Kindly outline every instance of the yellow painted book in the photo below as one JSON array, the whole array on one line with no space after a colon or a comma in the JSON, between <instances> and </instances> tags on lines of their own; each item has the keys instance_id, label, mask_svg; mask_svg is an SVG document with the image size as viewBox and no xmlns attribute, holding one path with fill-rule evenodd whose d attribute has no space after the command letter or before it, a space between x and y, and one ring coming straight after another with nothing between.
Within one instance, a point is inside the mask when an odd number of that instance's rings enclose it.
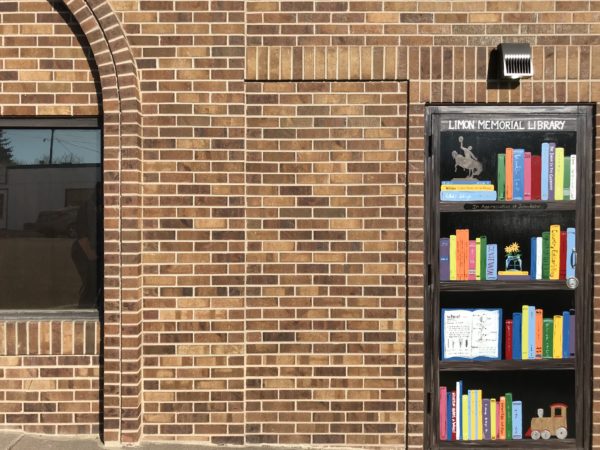
<instances>
[{"instance_id":1,"label":"yellow painted book","mask_svg":"<svg viewBox=\"0 0 600 450\"><path fill-rule=\"evenodd\" d=\"M564 180L564 148L560 147L555 147L555 167L554 194L555 200L563 200L564 196L563 190Z\"/></svg>"},{"instance_id":2,"label":"yellow painted book","mask_svg":"<svg viewBox=\"0 0 600 450\"><path fill-rule=\"evenodd\" d=\"M476 407L476 397L477 393L476 390L470 390L470 410L469 408L470 416L470 428L469 432L471 440L475 440L477 435L476 430L476 416L477 412Z\"/></svg>"},{"instance_id":3,"label":"yellow painted book","mask_svg":"<svg viewBox=\"0 0 600 450\"><path fill-rule=\"evenodd\" d=\"M550 225L550 279L559 280L560 264L560 225Z\"/></svg>"},{"instance_id":4,"label":"yellow painted book","mask_svg":"<svg viewBox=\"0 0 600 450\"><path fill-rule=\"evenodd\" d=\"M476 243L476 267L475 265L476 273L476 280L481 280L481 239L482 238L478 237L475 239Z\"/></svg>"},{"instance_id":5,"label":"yellow painted book","mask_svg":"<svg viewBox=\"0 0 600 450\"><path fill-rule=\"evenodd\" d=\"M469 440L469 434L468 436L469 428L469 424L468 415L469 407L468 409L469 404L468 395L463 393L462 398L461 413L462 417L461 420L462 428L461 435L463 440Z\"/></svg>"},{"instance_id":6,"label":"yellow painted book","mask_svg":"<svg viewBox=\"0 0 600 450\"><path fill-rule=\"evenodd\" d=\"M457 256L456 235L450 235L450 251L449 249L450 254L449 258L450 268L450 280L457 280L457 264L456 266Z\"/></svg>"},{"instance_id":7,"label":"yellow painted book","mask_svg":"<svg viewBox=\"0 0 600 450\"><path fill-rule=\"evenodd\" d=\"M553 359L562 359L563 343L563 315L554 315L553 322Z\"/></svg>"},{"instance_id":8,"label":"yellow painted book","mask_svg":"<svg viewBox=\"0 0 600 450\"><path fill-rule=\"evenodd\" d=\"M498 275L505 275L524 276L529 275L529 272L527 271L523 271L511 270L509 271L497 271Z\"/></svg>"},{"instance_id":9,"label":"yellow painted book","mask_svg":"<svg viewBox=\"0 0 600 450\"><path fill-rule=\"evenodd\" d=\"M529 359L528 342L529 344L529 305L524 305L522 306L521 329L521 359L525 360Z\"/></svg>"},{"instance_id":10,"label":"yellow painted book","mask_svg":"<svg viewBox=\"0 0 600 450\"><path fill-rule=\"evenodd\" d=\"M441 185L441 190L444 191L495 191L494 185L490 184L455 184L449 185Z\"/></svg>"},{"instance_id":11,"label":"yellow painted book","mask_svg":"<svg viewBox=\"0 0 600 450\"><path fill-rule=\"evenodd\" d=\"M496 399L491 397L490 402L490 432L491 440L496 440L497 438L496 434L497 426L496 420L497 410Z\"/></svg>"},{"instance_id":12,"label":"yellow painted book","mask_svg":"<svg viewBox=\"0 0 600 450\"><path fill-rule=\"evenodd\" d=\"M477 406L478 404L477 411L478 416L477 425L477 439L479 440L483 440L483 406L482 390L477 390Z\"/></svg>"}]
</instances>

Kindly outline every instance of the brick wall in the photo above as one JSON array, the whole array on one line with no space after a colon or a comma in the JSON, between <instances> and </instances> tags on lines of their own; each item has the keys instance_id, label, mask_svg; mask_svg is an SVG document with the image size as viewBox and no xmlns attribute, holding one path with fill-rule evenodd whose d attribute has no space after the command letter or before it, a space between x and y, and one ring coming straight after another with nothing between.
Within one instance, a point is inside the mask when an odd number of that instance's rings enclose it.
<instances>
[{"instance_id":1,"label":"brick wall","mask_svg":"<svg viewBox=\"0 0 600 450\"><path fill-rule=\"evenodd\" d=\"M67 0L81 18L100 70L90 62L88 47L72 36L82 34L58 1L1 1L0 106L3 115L76 115L97 113L100 88L107 123L105 149L108 254L105 385L105 426L108 440L169 439L237 443L423 446L423 259L424 105L428 102L597 102L600 98L600 1L351 1ZM501 41L518 41L533 44L535 76L514 90L487 88L486 75L488 52ZM47 364L63 365L62 355L26 356L18 352L0 364L17 364L17 371L1 369L16 385L43 376ZM95 367L94 355L82 354L80 360L69 359L65 366L79 379L79 367ZM42 388L20 406L22 415L43 395ZM594 422L600 421L600 403L594 399ZM595 392L600 388L600 372L594 370ZM600 350L600 330L596 325L594 343ZM600 429L595 427L594 444L600 448ZM46 432L75 431L58 425ZM80 13L87 4L94 17ZM96 430L91 420L84 431Z\"/></svg>"}]
</instances>

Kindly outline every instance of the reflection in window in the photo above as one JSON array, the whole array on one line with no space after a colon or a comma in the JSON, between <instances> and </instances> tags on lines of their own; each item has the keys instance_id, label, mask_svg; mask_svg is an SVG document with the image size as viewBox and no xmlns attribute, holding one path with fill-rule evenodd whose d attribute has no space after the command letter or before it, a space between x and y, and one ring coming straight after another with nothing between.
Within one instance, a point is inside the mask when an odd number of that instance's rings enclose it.
<instances>
[{"instance_id":1,"label":"reflection in window","mask_svg":"<svg viewBox=\"0 0 600 450\"><path fill-rule=\"evenodd\" d=\"M101 304L102 218L101 166L102 155L101 133L99 129L67 128L0 128L0 309L63 309L96 308Z\"/></svg>"}]
</instances>

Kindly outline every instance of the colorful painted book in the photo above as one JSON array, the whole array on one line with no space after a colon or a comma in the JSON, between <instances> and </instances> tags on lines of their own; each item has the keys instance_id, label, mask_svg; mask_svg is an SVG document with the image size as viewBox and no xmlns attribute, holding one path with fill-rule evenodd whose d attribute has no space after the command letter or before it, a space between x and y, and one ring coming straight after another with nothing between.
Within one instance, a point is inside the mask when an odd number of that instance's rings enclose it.
<instances>
[{"instance_id":1,"label":"colorful painted book","mask_svg":"<svg viewBox=\"0 0 600 450\"><path fill-rule=\"evenodd\" d=\"M462 440L470 440L469 431L469 422L470 418L469 409L469 398L468 394L462 394L461 415L461 436Z\"/></svg>"},{"instance_id":2,"label":"colorful painted book","mask_svg":"<svg viewBox=\"0 0 600 450\"><path fill-rule=\"evenodd\" d=\"M542 272L543 250L543 245L542 238L543 237L540 236L536 237L536 275L535 279L540 280L542 279Z\"/></svg>"},{"instance_id":3,"label":"colorful painted book","mask_svg":"<svg viewBox=\"0 0 600 450\"><path fill-rule=\"evenodd\" d=\"M513 334L513 320L508 318L505 322L505 351L504 358L508 360L514 359L512 357L513 348L512 350Z\"/></svg>"},{"instance_id":4,"label":"colorful painted book","mask_svg":"<svg viewBox=\"0 0 600 450\"><path fill-rule=\"evenodd\" d=\"M481 267L482 269L481 260L481 239L480 237L476 237L475 242L476 249L475 262L475 279L477 280L481 280Z\"/></svg>"},{"instance_id":5,"label":"colorful painted book","mask_svg":"<svg viewBox=\"0 0 600 450\"><path fill-rule=\"evenodd\" d=\"M440 270L440 281L450 281L450 238L441 238L439 248Z\"/></svg>"},{"instance_id":6,"label":"colorful painted book","mask_svg":"<svg viewBox=\"0 0 600 450\"><path fill-rule=\"evenodd\" d=\"M480 265L481 263L480 272L480 279L482 280L486 280L487 278L486 274L487 260L487 237L485 236L480 236L481 248L481 252Z\"/></svg>"},{"instance_id":7,"label":"colorful painted book","mask_svg":"<svg viewBox=\"0 0 600 450\"><path fill-rule=\"evenodd\" d=\"M535 312L535 359L542 359L543 351L543 310L536 307Z\"/></svg>"},{"instance_id":8,"label":"colorful painted book","mask_svg":"<svg viewBox=\"0 0 600 450\"><path fill-rule=\"evenodd\" d=\"M555 147L555 169L554 186L554 190L555 200L559 201L563 200L564 190L563 192L564 170L564 148L560 147Z\"/></svg>"},{"instance_id":9,"label":"colorful painted book","mask_svg":"<svg viewBox=\"0 0 600 450\"><path fill-rule=\"evenodd\" d=\"M456 229L457 245L457 279L463 281L468 279L469 262L469 229Z\"/></svg>"},{"instance_id":10,"label":"colorful painted book","mask_svg":"<svg viewBox=\"0 0 600 450\"><path fill-rule=\"evenodd\" d=\"M505 159L505 197L507 201L513 201L513 189L514 185L513 176L513 148L506 148Z\"/></svg>"},{"instance_id":11,"label":"colorful painted book","mask_svg":"<svg viewBox=\"0 0 600 450\"><path fill-rule=\"evenodd\" d=\"M498 196L498 200L505 201L505 154L501 153L497 155L497 180Z\"/></svg>"},{"instance_id":12,"label":"colorful painted book","mask_svg":"<svg viewBox=\"0 0 600 450\"><path fill-rule=\"evenodd\" d=\"M456 264L457 258L456 251L457 253L456 242L456 235L450 235L449 240L449 255L450 253L449 262L450 260L449 268L450 280L457 280L457 273Z\"/></svg>"},{"instance_id":13,"label":"colorful painted book","mask_svg":"<svg viewBox=\"0 0 600 450\"><path fill-rule=\"evenodd\" d=\"M548 176L548 201L554 201L555 199L555 152L556 144L551 142L549 145L549 153Z\"/></svg>"},{"instance_id":14,"label":"colorful painted book","mask_svg":"<svg viewBox=\"0 0 600 450\"><path fill-rule=\"evenodd\" d=\"M444 185L481 185L491 184L491 180L467 180L463 179L461 180L450 180L442 181L441 184Z\"/></svg>"},{"instance_id":15,"label":"colorful painted book","mask_svg":"<svg viewBox=\"0 0 600 450\"><path fill-rule=\"evenodd\" d=\"M497 268L498 264L497 253L497 244L487 244L487 248L486 252L487 254L486 261L487 259L486 266L486 280L497 280Z\"/></svg>"},{"instance_id":16,"label":"colorful painted book","mask_svg":"<svg viewBox=\"0 0 600 450\"><path fill-rule=\"evenodd\" d=\"M566 279L566 269L567 247L567 230L561 230L560 235L560 246L559 275L559 279Z\"/></svg>"},{"instance_id":17,"label":"colorful painted book","mask_svg":"<svg viewBox=\"0 0 600 450\"><path fill-rule=\"evenodd\" d=\"M522 201L524 198L524 149L513 149L513 200L518 201Z\"/></svg>"},{"instance_id":18,"label":"colorful painted book","mask_svg":"<svg viewBox=\"0 0 600 450\"><path fill-rule=\"evenodd\" d=\"M543 355L542 355L544 359L549 359L553 358L553 318L544 318L543 323Z\"/></svg>"},{"instance_id":19,"label":"colorful painted book","mask_svg":"<svg viewBox=\"0 0 600 450\"><path fill-rule=\"evenodd\" d=\"M550 279L550 232L545 230L542 234L542 279Z\"/></svg>"},{"instance_id":20,"label":"colorful painted book","mask_svg":"<svg viewBox=\"0 0 600 450\"><path fill-rule=\"evenodd\" d=\"M442 184L440 188L443 191L495 191L493 184Z\"/></svg>"},{"instance_id":21,"label":"colorful painted book","mask_svg":"<svg viewBox=\"0 0 600 450\"><path fill-rule=\"evenodd\" d=\"M570 200L570 162L571 160L569 155L565 155L563 165L564 163L563 180L563 200Z\"/></svg>"},{"instance_id":22,"label":"colorful painted book","mask_svg":"<svg viewBox=\"0 0 600 450\"><path fill-rule=\"evenodd\" d=\"M563 311L563 324L562 341L563 339L562 346L562 358L569 358L570 356L569 343L571 330L570 329L570 316L568 311Z\"/></svg>"},{"instance_id":23,"label":"colorful painted book","mask_svg":"<svg viewBox=\"0 0 600 450\"><path fill-rule=\"evenodd\" d=\"M456 391L452 391L451 394L451 435L447 436L450 438L447 440L456 440L457 430L457 402Z\"/></svg>"},{"instance_id":24,"label":"colorful painted book","mask_svg":"<svg viewBox=\"0 0 600 450\"><path fill-rule=\"evenodd\" d=\"M570 311L569 318L570 325L569 326L569 357L575 357L576 327L575 312L572 308Z\"/></svg>"},{"instance_id":25,"label":"colorful painted book","mask_svg":"<svg viewBox=\"0 0 600 450\"><path fill-rule=\"evenodd\" d=\"M522 313L521 320L522 318L521 327L521 359L525 360L529 359L529 345L528 347L529 339L529 309L528 305L522 305Z\"/></svg>"},{"instance_id":26,"label":"colorful painted book","mask_svg":"<svg viewBox=\"0 0 600 450\"><path fill-rule=\"evenodd\" d=\"M532 155L531 162L531 200L541 200L541 156L537 155Z\"/></svg>"},{"instance_id":27,"label":"colorful painted book","mask_svg":"<svg viewBox=\"0 0 600 450\"><path fill-rule=\"evenodd\" d=\"M506 412L505 397L501 396L498 403L499 419L499 439L502 440L506 439Z\"/></svg>"},{"instance_id":28,"label":"colorful painted book","mask_svg":"<svg viewBox=\"0 0 600 450\"><path fill-rule=\"evenodd\" d=\"M513 327L513 335L512 350L512 359L518 360L522 359L521 347L522 331L522 313L518 312L514 312L512 317Z\"/></svg>"},{"instance_id":29,"label":"colorful painted book","mask_svg":"<svg viewBox=\"0 0 600 450\"><path fill-rule=\"evenodd\" d=\"M482 390L480 389L476 391L477 393L476 403L477 405L477 416L476 423L477 421L476 434L476 440L483 440L483 405Z\"/></svg>"},{"instance_id":30,"label":"colorful painted book","mask_svg":"<svg viewBox=\"0 0 600 450\"><path fill-rule=\"evenodd\" d=\"M531 172L532 168L532 156L531 152L525 152L524 155L524 200L532 200L532 176Z\"/></svg>"},{"instance_id":31,"label":"colorful painted book","mask_svg":"<svg viewBox=\"0 0 600 450\"><path fill-rule=\"evenodd\" d=\"M439 395L439 413L440 421L439 419L440 427L440 440L447 440L447 388L441 385Z\"/></svg>"},{"instance_id":32,"label":"colorful painted book","mask_svg":"<svg viewBox=\"0 0 600 450\"><path fill-rule=\"evenodd\" d=\"M560 225L551 225L550 228L550 279L557 280L559 279L560 263Z\"/></svg>"},{"instance_id":33,"label":"colorful painted book","mask_svg":"<svg viewBox=\"0 0 600 450\"><path fill-rule=\"evenodd\" d=\"M494 201L497 199L497 195L496 191L440 191L440 201L458 201L462 202L477 201Z\"/></svg>"},{"instance_id":34,"label":"colorful painted book","mask_svg":"<svg viewBox=\"0 0 600 450\"><path fill-rule=\"evenodd\" d=\"M522 431L523 427L522 419L522 403L519 399L512 402L512 439L522 439L523 437Z\"/></svg>"},{"instance_id":35,"label":"colorful painted book","mask_svg":"<svg viewBox=\"0 0 600 450\"><path fill-rule=\"evenodd\" d=\"M570 194L570 200L575 200L576 198L577 175L577 160L576 155L570 155L570 184L569 188Z\"/></svg>"},{"instance_id":36,"label":"colorful painted book","mask_svg":"<svg viewBox=\"0 0 600 450\"><path fill-rule=\"evenodd\" d=\"M562 337L563 329L563 319L562 315L554 315L553 326L553 359L562 359L563 345Z\"/></svg>"},{"instance_id":37,"label":"colorful painted book","mask_svg":"<svg viewBox=\"0 0 600 450\"><path fill-rule=\"evenodd\" d=\"M576 232L575 228L569 227L566 231L567 235L565 264L566 266L566 271L565 275L567 279L570 278L575 277L575 257L574 253L576 248Z\"/></svg>"},{"instance_id":38,"label":"colorful painted book","mask_svg":"<svg viewBox=\"0 0 600 450\"><path fill-rule=\"evenodd\" d=\"M493 399L490 399L490 430L491 440L496 440L498 435L497 430L498 429L497 424L497 403L495 398L491 398Z\"/></svg>"},{"instance_id":39,"label":"colorful painted book","mask_svg":"<svg viewBox=\"0 0 600 450\"><path fill-rule=\"evenodd\" d=\"M528 315L529 313L528 322L529 329L528 348L528 359L536 359L536 317L535 306L528 306Z\"/></svg>"},{"instance_id":40,"label":"colorful painted book","mask_svg":"<svg viewBox=\"0 0 600 450\"><path fill-rule=\"evenodd\" d=\"M490 399L484 397L483 402L483 440L491 440L490 417Z\"/></svg>"},{"instance_id":41,"label":"colorful painted book","mask_svg":"<svg viewBox=\"0 0 600 450\"><path fill-rule=\"evenodd\" d=\"M476 280L476 240L469 240L469 244L468 265L468 280Z\"/></svg>"},{"instance_id":42,"label":"colorful painted book","mask_svg":"<svg viewBox=\"0 0 600 450\"><path fill-rule=\"evenodd\" d=\"M456 429L456 440L461 440L463 436L462 435L462 413L463 415L462 408L462 381L456 381L456 420L457 424Z\"/></svg>"},{"instance_id":43,"label":"colorful painted book","mask_svg":"<svg viewBox=\"0 0 600 450\"><path fill-rule=\"evenodd\" d=\"M506 423L506 439L511 441L512 437L512 393L505 393Z\"/></svg>"},{"instance_id":44,"label":"colorful painted book","mask_svg":"<svg viewBox=\"0 0 600 450\"><path fill-rule=\"evenodd\" d=\"M451 406L452 402L451 398L451 394L449 391L447 394L447 404L446 402L447 408L446 420L447 434L447 439L445 440L451 440L452 432L452 416Z\"/></svg>"},{"instance_id":45,"label":"colorful painted book","mask_svg":"<svg viewBox=\"0 0 600 450\"><path fill-rule=\"evenodd\" d=\"M542 143L541 150L541 179L540 183L541 187L541 200L545 201L549 200L549 185L548 181L549 173L548 175L549 167L549 143Z\"/></svg>"},{"instance_id":46,"label":"colorful painted book","mask_svg":"<svg viewBox=\"0 0 600 450\"><path fill-rule=\"evenodd\" d=\"M470 440L476 440L476 399L477 395L476 394L476 390L468 390L469 396L469 436Z\"/></svg>"},{"instance_id":47,"label":"colorful painted book","mask_svg":"<svg viewBox=\"0 0 600 450\"><path fill-rule=\"evenodd\" d=\"M536 279L537 257L537 252L536 248L537 238L533 236L530 240L530 275L531 279Z\"/></svg>"}]
</instances>

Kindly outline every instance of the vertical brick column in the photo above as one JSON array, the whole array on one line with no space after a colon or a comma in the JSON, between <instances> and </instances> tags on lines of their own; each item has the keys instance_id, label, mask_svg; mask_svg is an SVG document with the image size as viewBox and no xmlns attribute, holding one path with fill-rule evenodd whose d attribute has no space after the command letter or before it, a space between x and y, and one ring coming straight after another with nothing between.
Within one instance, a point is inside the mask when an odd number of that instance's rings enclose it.
<instances>
[{"instance_id":1,"label":"vertical brick column","mask_svg":"<svg viewBox=\"0 0 600 450\"><path fill-rule=\"evenodd\" d=\"M406 82L303 82L251 83L247 83L247 189L246 406L246 443L371 446L405 444L405 323L406 228L405 217Z\"/></svg>"}]
</instances>

